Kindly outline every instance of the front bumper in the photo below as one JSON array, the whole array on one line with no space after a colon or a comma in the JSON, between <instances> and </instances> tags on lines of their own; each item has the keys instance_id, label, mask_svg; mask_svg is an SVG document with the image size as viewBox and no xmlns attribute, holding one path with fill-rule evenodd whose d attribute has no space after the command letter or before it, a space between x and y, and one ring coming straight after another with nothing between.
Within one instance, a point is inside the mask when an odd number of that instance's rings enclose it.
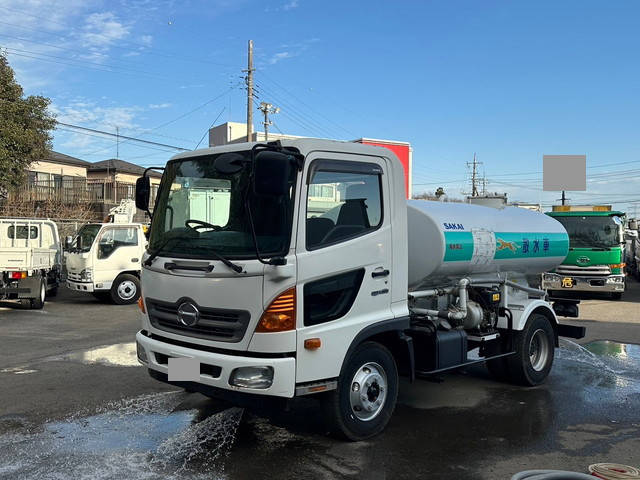
<instances>
[{"instance_id":1,"label":"front bumper","mask_svg":"<svg viewBox=\"0 0 640 480\"><path fill-rule=\"evenodd\" d=\"M574 291L599 292L623 292L625 289L625 275L595 276L576 276L562 275L554 273L544 273L542 281L542 288L546 290L556 290L569 292ZM573 286L568 287L569 283ZM571 279L570 283L567 279Z\"/></svg>"},{"instance_id":2,"label":"front bumper","mask_svg":"<svg viewBox=\"0 0 640 480\"><path fill-rule=\"evenodd\" d=\"M84 292L94 292L94 286L92 282L80 282L69 280L67 280L67 285L69 289Z\"/></svg>"},{"instance_id":3,"label":"front bumper","mask_svg":"<svg viewBox=\"0 0 640 480\"><path fill-rule=\"evenodd\" d=\"M201 364L220 368L220 373L216 378L209 374L200 373L198 383L212 387L235 392L240 392L258 395L292 398L295 392L295 357L274 358L250 357L251 352L246 352L247 356L231 355L206 351L175 345L151 338L140 331L135 335L139 350L143 348L147 358L147 363L140 361L150 369L168 375L167 357L188 358L194 358ZM229 385L229 377L234 369L240 367L253 367L255 366L269 366L273 368L273 382L270 387L263 389L245 388Z\"/></svg>"}]
</instances>

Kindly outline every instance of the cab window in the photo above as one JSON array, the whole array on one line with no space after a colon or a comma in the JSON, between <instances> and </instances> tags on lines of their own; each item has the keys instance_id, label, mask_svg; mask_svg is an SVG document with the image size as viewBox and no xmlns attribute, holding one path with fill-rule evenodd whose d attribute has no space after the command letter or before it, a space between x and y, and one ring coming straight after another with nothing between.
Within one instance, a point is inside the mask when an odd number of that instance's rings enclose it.
<instances>
[{"instance_id":1,"label":"cab window","mask_svg":"<svg viewBox=\"0 0 640 480\"><path fill-rule=\"evenodd\" d=\"M15 229L14 226L9 226L7 234L9 239L14 238L14 233L16 239L27 239L27 226L18 226ZM30 226L28 235L29 239L36 239L38 236L38 228L35 226Z\"/></svg>"},{"instance_id":2,"label":"cab window","mask_svg":"<svg viewBox=\"0 0 640 480\"><path fill-rule=\"evenodd\" d=\"M138 241L137 228L133 227L124 227L120 228L111 228L104 231L100 238L98 245L98 258L101 259L107 258L113 254L118 249L122 247L133 246L138 246Z\"/></svg>"},{"instance_id":3,"label":"cab window","mask_svg":"<svg viewBox=\"0 0 640 480\"><path fill-rule=\"evenodd\" d=\"M306 249L311 250L337 243L366 234L377 229L382 222L381 170L376 164L356 164L359 168L352 171L332 171L331 164L327 163L325 167L321 164L310 173L307 195L306 234Z\"/></svg>"}]
</instances>

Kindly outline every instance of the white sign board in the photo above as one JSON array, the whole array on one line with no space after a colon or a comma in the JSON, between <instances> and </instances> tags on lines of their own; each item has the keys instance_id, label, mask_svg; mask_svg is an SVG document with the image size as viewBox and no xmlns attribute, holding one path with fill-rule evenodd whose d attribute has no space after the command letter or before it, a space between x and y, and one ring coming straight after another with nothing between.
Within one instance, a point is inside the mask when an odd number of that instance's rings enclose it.
<instances>
[{"instance_id":1,"label":"white sign board","mask_svg":"<svg viewBox=\"0 0 640 480\"><path fill-rule=\"evenodd\" d=\"M586 191L586 155L543 155L543 191Z\"/></svg>"}]
</instances>

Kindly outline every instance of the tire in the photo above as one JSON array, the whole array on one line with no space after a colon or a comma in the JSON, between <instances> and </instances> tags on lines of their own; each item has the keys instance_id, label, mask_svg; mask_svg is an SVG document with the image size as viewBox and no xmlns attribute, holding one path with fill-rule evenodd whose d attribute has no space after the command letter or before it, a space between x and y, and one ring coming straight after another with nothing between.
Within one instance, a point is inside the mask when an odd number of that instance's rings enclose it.
<instances>
[{"instance_id":1,"label":"tire","mask_svg":"<svg viewBox=\"0 0 640 480\"><path fill-rule=\"evenodd\" d=\"M30 299L30 309L41 309L44 307L46 296L46 284L45 280L41 278L39 284L39 295L35 298Z\"/></svg>"},{"instance_id":2,"label":"tire","mask_svg":"<svg viewBox=\"0 0 640 480\"><path fill-rule=\"evenodd\" d=\"M534 386L543 383L551 369L554 357L555 335L549 320L543 315L535 313L529 317L524 329L515 336L514 341L515 354L506 357L507 368L509 380L513 383L526 386Z\"/></svg>"},{"instance_id":3,"label":"tire","mask_svg":"<svg viewBox=\"0 0 640 480\"><path fill-rule=\"evenodd\" d=\"M140 295L140 284L139 280L136 276L129 274L121 274L116 278L110 291L111 298L114 303L120 305L131 304L136 303Z\"/></svg>"},{"instance_id":4,"label":"tire","mask_svg":"<svg viewBox=\"0 0 640 480\"><path fill-rule=\"evenodd\" d=\"M623 292L612 292L611 295L611 299L614 300L621 300L623 296Z\"/></svg>"},{"instance_id":5,"label":"tire","mask_svg":"<svg viewBox=\"0 0 640 480\"><path fill-rule=\"evenodd\" d=\"M353 441L360 441L371 437L381 432L389 421L396 405L398 390L398 374L396 364L389 350L380 344L373 342L366 342L359 345L343 366L338 382L337 389L327 393L323 399L323 411L326 423L332 434Z\"/></svg>"}]
</instances>

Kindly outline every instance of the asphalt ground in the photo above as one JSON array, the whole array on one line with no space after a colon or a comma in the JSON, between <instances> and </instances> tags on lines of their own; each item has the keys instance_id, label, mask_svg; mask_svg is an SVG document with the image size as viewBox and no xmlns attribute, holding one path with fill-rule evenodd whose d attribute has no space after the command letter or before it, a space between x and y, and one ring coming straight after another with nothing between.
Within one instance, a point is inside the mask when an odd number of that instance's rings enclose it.
<instances>
[{"instance_id":1,"label":"asphalt ground","mask_svg":"<svg viewBox=\"0 0 640 480\"><path fill-rule=\"evenodd\" d=\"M314 399L300 399L286 412L267 408L239 409L156 382L135 361L134 336L139 327L138 307L104 304L90 296L63 290L40 311L27 310L9 302L0 303L0 479L81 478L301 478L439 478L506 479L518 471L533 468L557 468L584 471L591 462L617 462L640 466L640 320L640 284L631 282L623 300L595 299L581 302L579 319L562 321L587 327L587 337L581 341L589 350L563 340L547 383L529 390L493 381L481 366L442 376L442 382L403 382L396 412L385 432L372 440L350 444L327 436Z\"/></svg>"}]
</instances>

